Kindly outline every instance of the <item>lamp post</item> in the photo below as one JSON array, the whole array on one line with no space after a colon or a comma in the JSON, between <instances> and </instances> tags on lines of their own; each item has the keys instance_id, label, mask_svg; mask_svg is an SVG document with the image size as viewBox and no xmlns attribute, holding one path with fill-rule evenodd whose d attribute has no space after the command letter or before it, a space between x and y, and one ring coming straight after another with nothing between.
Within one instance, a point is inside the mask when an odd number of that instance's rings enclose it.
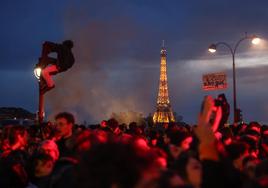
<instances>
[{"instance_id":1,"label":"lamp post","mask_svg":"<svg viewBox=\"0 0 268 188\"><path fill-rule=\"evenodd\" d=\"M38 80L39 92L39 100L38 115L38 122L40 126L43 122L44 118L44 94L41 90L41 76L42 68L37 64L34 70L34 74Z\"/></svg>"},{"instance_id":2,"label":"lamp post","mask_svg":"<svg viewBox=\"0 0 268 188\"><path fill-rule=\"evenodd\" d=\"M236 78L235 61L235 57L237 49L241 42L247 39L251 40L253 42L251 43L255 45L259 44L260 40L256 35L247 35L247 32L244 37L243 37L235 43L234 47L225 42L218 42L210 45L208 49L209 52L214 53L216 52L218 46L221 45L225 46L226 47L230 50L232 56L233 72L233 105L234 123L238 122L237 121L236 112L237 108L236 91Z\"/></svg>"}]
</instances>

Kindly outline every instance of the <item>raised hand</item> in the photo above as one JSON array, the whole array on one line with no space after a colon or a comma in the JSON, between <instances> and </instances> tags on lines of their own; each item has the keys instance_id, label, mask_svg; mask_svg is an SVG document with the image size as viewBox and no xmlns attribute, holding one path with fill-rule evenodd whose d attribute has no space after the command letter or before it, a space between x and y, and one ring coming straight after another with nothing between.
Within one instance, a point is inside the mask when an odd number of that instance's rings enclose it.
<instances>
[{"instance_id":1,"label":"raised hand","mask_svg":"<svg viewBox=\"0 0 268 188\"><path fill-rule=\"evenodd\" d=\"M211 123L210 122L210 118L212 113L215 109L216 108L216 116L214 121L213 124L215 124L215 128L217 128L220 121L221 115L221 111L220 107L215 107L214 100L211 96L206 96L203 103L203 109L200 113L198 117L198 124L194 131L200 142L199 149L200 158L203 159L218 160L218 154L215 143L215 138Z\"/></svg>"}]
</instances>

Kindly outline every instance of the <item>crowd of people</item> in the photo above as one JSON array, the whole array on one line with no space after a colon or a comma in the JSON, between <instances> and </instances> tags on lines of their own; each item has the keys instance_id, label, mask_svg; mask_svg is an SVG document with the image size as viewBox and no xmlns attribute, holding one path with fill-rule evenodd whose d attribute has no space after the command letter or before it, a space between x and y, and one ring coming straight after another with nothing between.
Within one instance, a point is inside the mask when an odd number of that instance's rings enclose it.
<instances>
[{"instance_id":1,"label":"crowd of people","mask_svg":"<svg viewBox=\"0 0 268 188\"><path fill-rule=\"evenodd\" d=\"M0 153L0 188L66 188L70 187L83 188L177 188L181 187L198 188L239 188L268 187L268 126L261 125L257 122L243 123L226 126L221 126L224 115L221 106L217 106L214 99L209 96L204 99L201 112L198 116L197 124L192 126L186 124L176 123L163 124L158 128L138 125L134 121L128 125L121 125L114 119L104 120L97 126L88 127L76 125L74 116L67 112L61 112L55 116L55 123L48 123L39 127L7 126L1 128Z\"/></svg>"}]
</instances>

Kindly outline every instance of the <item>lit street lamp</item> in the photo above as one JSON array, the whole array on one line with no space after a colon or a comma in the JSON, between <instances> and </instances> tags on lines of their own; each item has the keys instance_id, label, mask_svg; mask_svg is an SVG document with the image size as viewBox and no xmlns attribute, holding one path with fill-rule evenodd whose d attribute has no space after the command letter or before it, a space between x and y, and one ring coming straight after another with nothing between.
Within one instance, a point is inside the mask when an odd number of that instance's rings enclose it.
<instances>
[{"instance_id":1,"label":"lit street lamp","mask_svg":"<svg viewBox=\"0 0 268 188\"><path fill-rule=\"evenodd\" d=\"M38 119L39 125L41 125L44 119L44 93L40 90L42 89L41 84L41 76L42 68L37 64L35 68L34 69L34 74L37 79L38 79L39 93L39 100L38 115Z\"/></svg>"},{"instance_id":2,"label":"lit street lamp","mask_svg":"<svg viewBox=\"0 0 268 188\"><path fill-rule=\"evenodd\" d=\"M40 80L40 78L42 70L40 67L36 67L34 70L34 74L37 79Z\"/></svg>"},{"instance_id":3,"label":"lit street lamp","mask_svg":"<svg viewBox=\"0 0 268 188\"><path fill-rule=\"evenodd\" d=\"M260 38L259 38L255 35L250 35L250 36L246 33L244 37L237 41L233 48L228 43L224 42L220 42L213 44L210 45L208 49L208 50L210 53L214 53L217 51L217 47L220 45L226 46L230 51L232 56L233 68L233 100L234 118L234 123L236 123L238 118L237 115L236 111L237 109L236 92L236 79L235 62L235 55L238 47L241 42L247 39L251 40L252 44L256 45L260 43Z\"/></svg>"}]
</instances>

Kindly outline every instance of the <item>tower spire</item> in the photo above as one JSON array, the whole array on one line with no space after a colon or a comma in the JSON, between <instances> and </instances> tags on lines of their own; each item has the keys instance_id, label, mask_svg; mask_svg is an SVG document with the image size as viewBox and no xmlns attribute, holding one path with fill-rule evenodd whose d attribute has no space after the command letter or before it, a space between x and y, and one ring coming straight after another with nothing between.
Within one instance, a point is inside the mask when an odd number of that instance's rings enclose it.
<instances>
[{"instance_id":1,"label":"tower spire","mask_svg":"<svg viewBox=\"0 0 268 188\"><path fill-rule=\"evenodd\" d=\"M166 59L166 50L164 46L164 40L163 40L161 52L160 71L159 89L158 93L157 102L157 109L155 113L154 114L153 119L154 123L165 123L174 122L175 120L171 107L168 92L167 72Z\"/></svg>"},{"instance_id":2,"label":"tower spire","mask_svg":"<svg viewBox=\"0 0 268 188\"><path fill-rule=\"evenodd\" d=\"M162 45L161 52L161 56L166 56L167 54L166 53L165 42L166 41L162 40Z\"/></svg>"}]
</instances>

